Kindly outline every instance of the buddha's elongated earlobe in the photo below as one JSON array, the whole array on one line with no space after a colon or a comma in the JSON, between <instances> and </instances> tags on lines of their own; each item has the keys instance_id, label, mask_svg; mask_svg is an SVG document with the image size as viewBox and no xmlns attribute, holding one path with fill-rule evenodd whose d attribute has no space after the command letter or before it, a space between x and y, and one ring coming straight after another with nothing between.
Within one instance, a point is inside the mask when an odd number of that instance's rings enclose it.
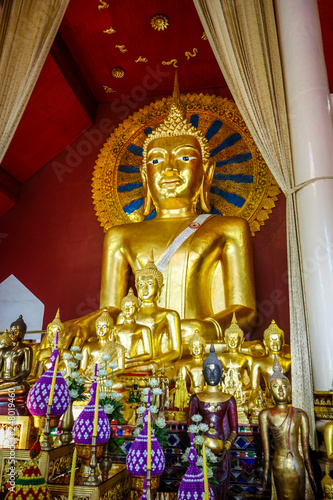
<instances>
[{"instance_id":1,"label":"buddha's elongated earlobe","mask_svg":"<svg viewBox=\"0 0 333 500\"><path fill-rule=\"evenodd\" d=\"M141 170L141 175L143 183L144 199L143 211L143 215L146 216L150 214L151 210L152 199L151 196L149 188L147 175L146 170L147 169L143 168Z\"/></svg>"},{"instance_id":2,"label":"buddha's elongated earlobe","mask_svg":"<svg viewBox=\"0 0 333 500\"><path fill-rule=\"evenodd\" d=\"M210 212L211 207L210 206L210 189L213 179L214 172L215 168L215 162L212 158L208 160L207 164L204 168L205 172L203 178L200 193L200 201L202 209L207 212Z\"/></svg>"}]
</instances>

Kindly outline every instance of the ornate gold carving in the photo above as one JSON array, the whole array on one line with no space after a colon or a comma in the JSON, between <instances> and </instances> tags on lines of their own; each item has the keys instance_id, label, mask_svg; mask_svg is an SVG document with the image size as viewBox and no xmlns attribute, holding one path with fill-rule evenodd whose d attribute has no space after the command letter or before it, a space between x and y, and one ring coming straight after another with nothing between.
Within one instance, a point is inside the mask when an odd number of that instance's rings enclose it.
<instances>
[{"instance_id":1,"label":"ornate gold carving","mask_svg":"<svg viewBox=\"0 0 333 500\"><path fill-rule=\"evenodd\" d=\"M173 68L178 68L177 62L178 63L177 59L173 59L169 61L162 61L162 65L172 65L175 67Z\"/></svg>"},{"instance_id":2,"label":"ornate gold carving","mask_svg":"<svg viewBox=\"0 0 333 500\"><path fill-rule=\"evenodd\" d=\"M145 57L141 56L140 55L136 61L135 59L135 63L144 62L148 62L148 59Z\"/></svg>"},{"instance_id":3,"label":"ornate gold carving","mask_svg":"<svg viewBox=\"0 0 333 500\"><path fill-rule=\"evenodd\" d=\"M150 23L153 28L158 31L163 30L167 28L169 24L169 20L168 20L167 16L166 16L162 14L156 14L151 18Z\"/></svg>"},{"instance_id":4,"label":"ornate gold carving","mask_svg":"<svg viewBox=\"0 0 333 500\"><path fill-rule=\"evenodd\" d=\"M103 0L99 0L100 5L98 5L98 10L101 11L105 9L109 8L109 4L105 1Z\"/></svg>"},{"instance_id":5,"label":"ornate gold carving","mask_svg":"<svg viewBox=\"0 0 333 500\"><path fill-rule=\"evenodd\" d=\"M242 197L244 201L243 206L236 206L212 191L211 202L223 215L234 215L248 219L253 236L259 230L272 211L280 191L273 178L244 122L236 105L228 99L209 95L189 94L180 98L186 106L186 113L188 118L195 115L198 121L198 128L205 136L210 126L219 122L223 124L209 141L210 150L217 148L223 141L234 134L238 134L242 137L233 145L221 150L214 158L225 165L221 169L217 167L214 174L223 173L223 180L213 179L213 188ZM145 133L147 129L156 129L165 119L170 106L171 98L156 101L130 116L122 123L106 142L97 159L93 175L93 200L97 217L105 231L114 225L122 224L143 219L140 208L131 213L125 213L124 208L134 200L139 200L143 195L140 171L142 164L142 156L133 154L128 148L133 145L140 151L147 137ZM131 184L134 190L119 192L117 186ZM239 164L239 158L245 155L247 160ZM123 170L124 165L128 165L128 172ZM235 157L235 164L231 161ZM118 170L121 164L123 169ZM261 215L265 213L266 219Z\"/></svg>"},{"instance_id":6,"label":"ornate gold carving","mask_svg":"<svg viewBox=\"0 0 333 500\"><path fill-rule=\"evenodd\" d=\"M112 88L105 85L104 84L103 88L106 93L114 93L117 91Z\"/></svg>"},{"instance_id":7,"label":"ornate gold carving","mask_svg":"<svg viewBox=\"0 0 333 500\"><path fill-rule=\"evenodd\" d=\"M207 36L205 32L204 31L201 37L203 40L207 40Z\"/></svg>"},{"instance_id":8,"label":"ornate gold carving","mask_svg":"<svg viewBox=\"0 0 333 500\"><path fill-rule=\"evenodd\" d=\"M111 26L109 29L103 30L103 33L107 34L111 34L116 33L116 30Z\"/></svg>"},{"instance_id":9,"label":"ornate gold carving","mask_svg":"<svg viewBox=\"0 0 333 500\"><path fill-rule=\"evenodd\" d=\"M187 56L187 60L188 60L192 57L196 57L197 52L198 54L198 49L196 48L193 49L193 55L190 51L186 51L185 54L186 58Z\"/></svg>"},{"instance_id":10,"label":"ornate gold carving","mask_svg":"<svg viewBox=\"0 0 333 500\"><path fill-rule=\"evenodd\" d=\"M125 72L123 68L119 67L116 67L112 69L111 73L113 77L118 78L123 78L125 74Z\"/></svg>"},{"instance_id":11,"label":"ornate gold carving","mask_svg":"<svg viewBox=\"0 0 333 500\"><path fill-rule=\"evenodd\" d=\"M126 45L114 45L116 46L114 47L119 49L121 53L126 53L127 51L126 47L124 46Z\"/></svg>"}]
</instances>

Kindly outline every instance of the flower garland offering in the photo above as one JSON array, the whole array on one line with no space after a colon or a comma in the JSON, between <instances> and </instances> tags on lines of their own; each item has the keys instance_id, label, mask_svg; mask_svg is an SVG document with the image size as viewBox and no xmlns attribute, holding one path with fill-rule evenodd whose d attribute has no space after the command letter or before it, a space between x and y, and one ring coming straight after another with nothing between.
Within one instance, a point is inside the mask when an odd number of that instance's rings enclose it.
<instances>
[{"instance_id":1,"label":"flower garland offering","mask_svg":"<svg viewBox=\"0 0 333 500\"><path fill-rule=\"evenodd\" d=\"M115 421L119 424L125 424L126 422L123 416L123 405L121 401L123 395L116 391L112 391L113 385L113 371L118 367L117 363L108 362L111 358L109 354L106 354L101 357L105 364L98 364L97 379L101 389L99 395L99 401L110 422Z\"/></svg>"},{"instance_id":2,"label":"flower garland offering","mask_svg":"<svg viewBox=\"0 0 333 500\"><path fill-rule=\"evenodd\" d=\"M161 447L164 448L168 443L168 436L165 419L162 417L158 417L158 413L159 411L157 403L158 396L162 394L162 390L155 385L154 381L156 381L158 386L158 380L152 379L150 382L151 388L149 387L144 388L142 392L143 393L142 404L136 411L139 416L136 423L137 427L134 432L134 435L138 436L142 429L144 424L143 420L141 416L145 413L147 409L144 403L148 403L150 393L152 401L152 404L150 404L150 411L153 418L152 423L152 428L153 432Z\"/></svg>"},{"instance_id":3,"label":"flower garland offering","mask_svg":"<svg viewBox=\"0 0 333 500\"><path fill-rule=\"evenodd\" d=\"M203 472L204 470L204 463L203 450L204 438L203 434L208 431L209 427L206 423L201 423L202 419L202 415L196 414L190 417L195 424L191 424L188 428L188 432L193 436L193 444L195 447L198 457L196 464ZM214 476L214 471L216 467L217 462L217 458L213 452L209 448L205 448L206 458L206 471L208 480L210 484L218 483ZM188 455L191 448L187 448L182 456L181 460L186 464L188 463Z\"/></svg>"},{"instance_id":4,"label":"flower garland offering","mask_svg":"<svg viewBox=\"0 0 333 500\"><path fill-rule=\"evenodd\" d=\"M78 346L74 346L70 348L70 352L64 353L63 358L67 363L68 370L64 370L61 372L65 379L67 383L72 401L84 401L89 398L84 394L86 381L80 375L78 371L79 364L83 357Z\"/></svg>"}]
</instances>

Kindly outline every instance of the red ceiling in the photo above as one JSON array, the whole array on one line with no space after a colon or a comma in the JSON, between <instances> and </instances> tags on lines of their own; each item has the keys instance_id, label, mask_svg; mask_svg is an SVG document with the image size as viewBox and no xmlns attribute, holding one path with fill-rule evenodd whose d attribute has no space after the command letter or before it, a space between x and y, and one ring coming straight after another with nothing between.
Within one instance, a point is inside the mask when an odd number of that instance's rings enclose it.
<instances>
[{"instance_id":1,"label":"red ceiling","mask_svg":"<svg viewBox=\"0 0 333 500\"><path fill-rule=\"evenodd\" d=\"M202 39L203 30L192 0L146 0L140 3L129 0L108 0L109 8L99 11L100 0L71 0L57 37L36 85L20 124L0 168L0 215L10 208L16 200L19 185L75 140L78 136L92 124L97 103L118 99L142 98L169 95L174 72L173 66L162 65L162 61L177 60L179 79L182 92L202 91L226 86L208 41ZM318 0L323 36L324 49L330 88L333 93L333 0ZM169 25L165 31L154 30L150 24L151 16L161 13L168 17ZM125 76L121 79L116 79L110 73L114 67L124 68ZM197 51L196 56L187 58L185 52L192 52L195 47ZM106 93L102 86L112 87L116 93ZM111 27L117 32L108 35L102 31ZM134 62L139 56L146 57L148 62ZM124 45L127 50L124 54L115 45ZM10 183L6 173L10 174Z\"/></svg>"}]
</instances>

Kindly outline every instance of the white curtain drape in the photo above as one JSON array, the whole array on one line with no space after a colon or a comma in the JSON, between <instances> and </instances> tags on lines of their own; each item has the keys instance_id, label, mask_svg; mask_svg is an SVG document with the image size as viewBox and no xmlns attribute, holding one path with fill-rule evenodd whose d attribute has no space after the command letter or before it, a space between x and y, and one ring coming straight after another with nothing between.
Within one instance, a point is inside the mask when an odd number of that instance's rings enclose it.
<instances>
[{"instance_id":1,"label":"white curtain drape","mask_svg":"<svg viewBox=\"0 0 333 500\"><path fill-rule=\"evenodd\" d=\"M290 308L290 340L291 348L293 405L307 411L310 423L310 445L316 449L316 437L314 412L311 356L302 275L295 194L291 191L294 187L294 182L286 106L277 34L274 13L273 0L193 0L207 36L231 93L262 155L287 199L287 234Z\"/></svg>"},{"instance_id":2,"label":"white curtain drape","mask_svg":"<svg viewBox=\"0 0 333 500\"><path fill-rule=\"evenodd\" d=\"M68 4L70 0L4 0L0 23L0 162L1 162L10 143L20 120L55 37Z\"/></svg>"}]
</instances>

